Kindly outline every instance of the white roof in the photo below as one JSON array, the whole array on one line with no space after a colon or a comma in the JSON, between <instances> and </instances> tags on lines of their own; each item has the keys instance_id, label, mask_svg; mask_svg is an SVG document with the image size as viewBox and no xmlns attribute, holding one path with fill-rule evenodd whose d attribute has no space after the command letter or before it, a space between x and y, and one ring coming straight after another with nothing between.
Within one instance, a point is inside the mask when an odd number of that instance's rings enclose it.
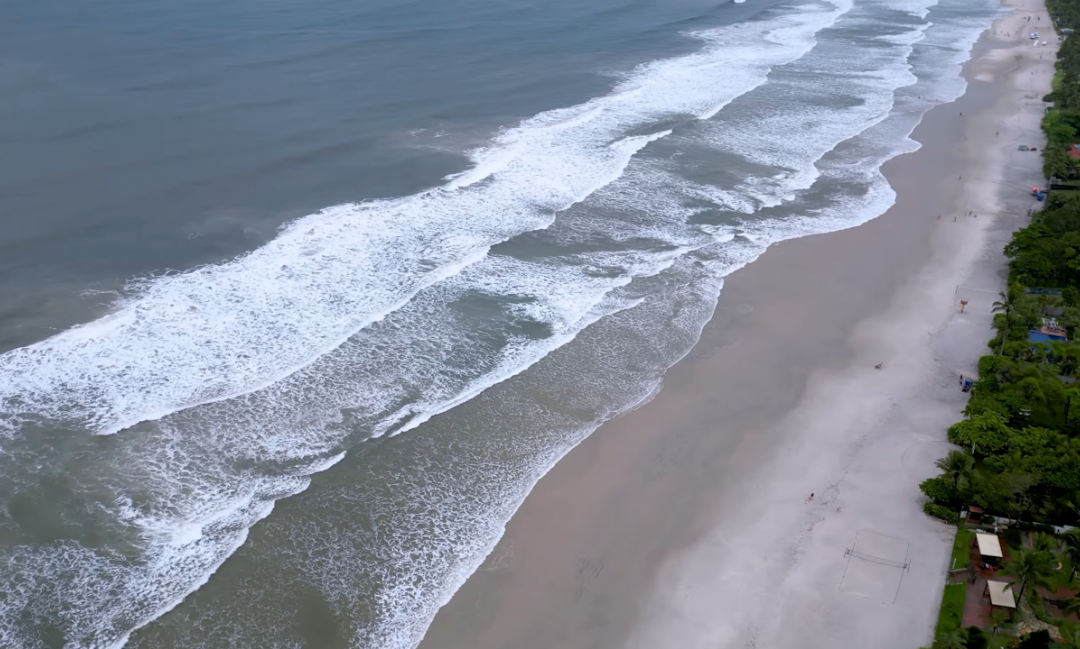
<instances>
[{"instance_id":1,"label":"white roof","mask_svg":"<svg viewBox=\"0 0 1080 649\"><path fill-rule=\"evenodd\" d=\"M1016 608L1015 600L1010 583L992 580L987 580L987 587L992 605L1008 608Z\"/></svg>"},{"instance_id":2,"label":"white roof","mask_svg":"<svg viewBox=\"0 0 1080 649\"><path fill-rule=\"evenodd\" d=\"M976 536L978 544L980 555L986 557L990 557L1003 558L1003 553L997 535L982 533L977 533Z\"/></svg>"}]
</instances>

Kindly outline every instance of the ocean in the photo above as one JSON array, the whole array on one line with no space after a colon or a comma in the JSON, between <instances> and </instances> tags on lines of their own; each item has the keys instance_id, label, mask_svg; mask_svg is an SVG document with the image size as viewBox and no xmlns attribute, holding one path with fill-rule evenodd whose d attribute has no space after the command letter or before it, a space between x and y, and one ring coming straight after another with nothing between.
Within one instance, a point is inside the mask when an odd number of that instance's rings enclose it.
<instances>
[{"instance_id":1,"label":"ocean","mask_svg":"<svg viewBox=\"0 0 1080 649\"><path fill-rule=\"evenodd\" d=\"M591 2L262 0L35 3L15 0L0 19L0 419L0 644L14 648L413 648L435 614L488 555L529 490L558 460L605 421L646 401L659 389L665 371L690 351L713 312L725 277L781 240L856 226L885 212L895 197L879 170L885 161L919 146L908 137L927 110L965 92L959 68L1000 8L990 0L595 0Z\"/></svg>"}]
</instances>

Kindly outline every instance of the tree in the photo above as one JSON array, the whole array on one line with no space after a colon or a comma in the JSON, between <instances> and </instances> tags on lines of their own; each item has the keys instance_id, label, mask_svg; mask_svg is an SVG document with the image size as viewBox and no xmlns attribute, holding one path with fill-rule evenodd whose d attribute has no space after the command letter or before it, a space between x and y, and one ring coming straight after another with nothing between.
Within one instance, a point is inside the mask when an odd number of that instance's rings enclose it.
<instances>
[{"instance_id":1,"label":"tree","mask_svg":"<svg viewBox=\"0 0 1080 649\"><path fill-rule=\"evenodd\" d=\"M954 507L961 504L958 490L947 480L940 477L927 479L920 484L920 490L929 498L936 503L950 507Z\"/></svg>"},{"instance_id":2,"label":"tree","mask_svg":"<svg viewBox=\"0 0 1080 649\"><path fill-rule=\"evenodd\" d=\"M999 632L1004 631L1012 624L1007 613L998 609L993 609L991 613L992 631L992 638Z\"/></svg>"},{"instance_id":3,"label":"tree","mask_svg":"<svg viewBox=\"0 0 1080 649\"><path fill-rule=\"evenodd\" d=\"M971 477L975 462L972 456L962 451L953 450L948 453L946 457L940 459L935 462L935 466L943 471L952 481L954 487L959 488L962 483L966 484Z\"/></svg>"},{"instance_id":4,"label":"tree","mask_svg":"<svg viewBox=\"0 0 1080 649\"><path fill-rule=\"evenodd\" d=\"M1064 554L1071 561L1073 568L1070 580L1071 581L1075 578L1078 567L1080 567L1080 529L1075 528L1067 531L1063 536L1063 540L1065 544Z\"/></svg>"},{"instance_id":5,"label":"tree","mask_svg":"<svg viewBox=\"0 0 1080 649\"><path fill-rule=\"evenodd\" d=\"M974 455L978 453L990 454L999 452L1006 448L1013 431L1008 426L1004 417L999 413L992 411L985 411L953 425L948 431L948 438L951 442L967 449Z\"/></svg>"},{"instance_id":6,"label":"tree","mask_svg":"<svg viewBox=\"0 0 1080 649\"><path fill-rule=\"evenodd\" d=\"M1010 284L1005 292L1000 293L1000 300L993 302L992 309L992 313L1003 313L1005 320L1005 326L1002 338L1002 346L999 355L1003 353L1004 347L1004 343L1011 330L1012 318L1017 306L1023 295L1023 288L1016 284Z\"/></svg>"},{"instance_id":7,"label":"tree","mask_svg":"<svg viewBox=\"0 0 1080 649\"><path fill-rule=\"evenodd\" d=\"M931 649L966 649L966 630L958 628L954 628L940 634L933 642Z\"/></svg>"},{"instance_id":8,"label":"tree","mask_svg":"<svg viewBox=\"0 0 1080 649\"><path fill-rule=\"evenodd\" d=\"M1019 645L1019 649L1049 649L1051 640L1048 630L1038 630L1030 633L1023 637Z\"/></svg>"},{"instance_id":9,"label":"tree","mask_svg":"<svg viewBox=\"0 0 1080 649\"><path fill-rule=\"evenodd\" d=\"M1065 430L1073 434L1077 429L1077 425L1080 420L1080 408L1073 409L1074 404L1080 405L1080 391L1076 387L1065 390L1065 410L1064 414L1065 420Z\"/></svg>"},{"instance_id":10,"label":"tree","mask_svg":"<svg viewBox=\"0 0 1080 649\"><path fill-rule=\"evenodd\" d=\"M1039 532L1034 535L1032 549L1039 552L1045 552L1052 557L1059 549L1060 545L1059 541L1051 534L1044 532Z\"/></svg>"},{"instance_id":11,"label":"tree","mask_svg":"<svg viewBox=\"0 0 1080 649\"><path fill-rule=\"evenodd\" d=\"M1029 583L1036 587L1047 587L1055 572L1051 556L1048 552L1036 550L1031 548L1021 548L1014 559L1005 564L1001 571L1005 575L1011 576L1019 580L1021 584L1017 598L1018 602L1022 597L1025 589Z\"/></svg>"},{"instance_id":12,"label":"tree","mask_svg":"<svg viewBox=\"0 0 1080 649\"><path fill-rule=\"evenodd\" d=\"M1066 617L1067 616L1078 613L1080 613L1080 597L1073 597L1067 599L1062 602L1062 610Z\"/></svg>"},{"instance_id":13,"label":"tree","mask_svg":"<svg viewBox=\"0 0 1080 649\"><path fill-rule=\"evenodd\" d=\"M966 636L964 645L965 649L987 649L988 645L988 640L983 630L977 626L969 626L965 631Z\"/></svg>"},{"instance_id":14,"label":"tree","mask_svg":"<svg viewBox=\"0 0 1080 649\"><path fill-rule=\"evenodd\" d=\"M1073 624L1063 623L1059 625L1059 630L1064 641L1064 645L1063 649L1080 649L1080 627Z\"/></svg>"}]
</instances>

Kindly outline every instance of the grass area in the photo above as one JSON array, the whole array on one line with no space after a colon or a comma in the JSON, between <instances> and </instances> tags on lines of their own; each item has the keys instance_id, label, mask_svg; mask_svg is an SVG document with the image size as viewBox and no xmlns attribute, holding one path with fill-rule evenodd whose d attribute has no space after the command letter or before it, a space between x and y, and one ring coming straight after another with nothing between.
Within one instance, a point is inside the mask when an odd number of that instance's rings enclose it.
<instances>
[{"instance_id":1,"label":"grass area","mask_svg":"<svg viewBox=\"0 0 1080 649\"><path fill-rule=\"evenodd\" d=\"M1056 70L1051 82L1052 91L1057 91L1061 88L1063 81L1063 76L1064 74L1060 67L1061 66L1056 66Z\"/></svg>"},{"instance_id":2,"label":"grass area","mask_svg":"<svg viewBox=\"0 0 1080 649\"><path fill-rule=\"evenodd\" d=\"M970 549L974 532L961 525L958 529L954 544L950 569L959 569L967 566L970 556Z\"/></svg>"},{"instance_id":3,"label":"grass area","mask_svg":"<svg viewBox=\"0 0 1080 649\"><path fill-rule=\"evenodd\" d=\"M966 584L949 584L945 586L939 617L935 630L935 637L940 637L953 630L961 628L966 592Z\"/></svg>"},{"instance_id":4,"label":"grass area","mask_svg":"<svg viewBox=\"0 0 1080 649\"><path fill-rule=\"evenodd\" d=\"M999 632L997 635L989 638L988 649L1004 649L1008 643L1010 636Z\"/></svg>"}]
</instances>

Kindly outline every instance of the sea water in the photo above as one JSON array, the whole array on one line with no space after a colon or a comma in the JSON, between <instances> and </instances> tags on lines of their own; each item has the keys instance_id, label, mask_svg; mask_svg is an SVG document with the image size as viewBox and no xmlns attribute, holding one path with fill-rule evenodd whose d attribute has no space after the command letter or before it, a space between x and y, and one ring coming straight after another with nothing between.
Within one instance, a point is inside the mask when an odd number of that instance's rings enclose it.
<instances>
[{"instance_id":1,"label":"sea water","mask_svg":"<svg viewBox=\"0 0 1080 649\"><path fill-rule=\"evenodd\" d=\"M999 9L991 0L750 0L746 2L431 2L156 2L144 3L14 3L0 22L0 216L0 529L0 645L7 647L414 647L436 612L491 551L516 508L543 473L604 421L650 398L667 369L690 350L711 315L725 277L776 241L858 225L884 212L895 197L879 171L882 162L918 146L907 137L926 111L963 93L960 65Z\"/></svg>"}]
</instances>

